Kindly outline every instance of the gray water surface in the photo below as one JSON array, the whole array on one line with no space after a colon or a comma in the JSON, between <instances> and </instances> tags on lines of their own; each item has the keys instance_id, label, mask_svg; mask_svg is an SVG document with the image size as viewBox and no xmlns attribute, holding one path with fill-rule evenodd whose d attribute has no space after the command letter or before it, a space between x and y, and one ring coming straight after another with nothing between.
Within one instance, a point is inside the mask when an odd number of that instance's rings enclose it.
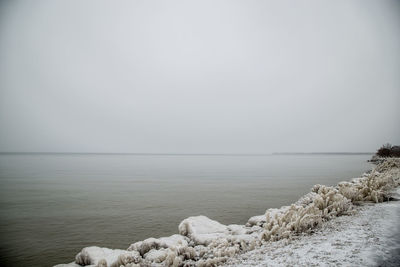
<instances>
[{"instance_id":1,"label":"gray water surface","mask_svg":"<svg viewBox=\"0 0 400 267\"><path fill-rule=\"evenodd\" d=\"M359 176L372 166L366 162L370 155L272 155L268 156L190 155L123 155L91 154L0 154L0 266L51 266L55 264L72 262L76 254L84 247L93 245L126 249L131 243L150 237L167 236L176 233L179 222L190 216L202 214L226 224L244 224L250 216L263 214L267 208L276 207L290 204L309 191L314 184L336 185L338 182Z\"/></svg>"}]
</instances>

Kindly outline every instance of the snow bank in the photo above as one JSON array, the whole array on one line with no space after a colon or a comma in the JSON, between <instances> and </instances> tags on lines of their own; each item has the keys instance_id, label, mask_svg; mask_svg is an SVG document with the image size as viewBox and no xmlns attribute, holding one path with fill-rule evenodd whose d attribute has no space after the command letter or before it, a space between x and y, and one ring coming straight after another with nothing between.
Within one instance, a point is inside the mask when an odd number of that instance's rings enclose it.
<instances>
[{"instance_id":1,"label":"snow bank","mask_svg":"<svg viewBox=\"0 0 400 267\"><path fill-rule=\"evenodd\" d=\"M354 205L361 202L381 202L390 199L390 190L400 184L400 159L388 159L380 164L371 172L349 182L343 182L334 187L315 185L310 192L290 206L285 206L278 209L268 209L264 215L251 217L245 225L231 225L227 226L203 216L190 217L182 221L178 226L179 234L173 235L169 237L151 238L131 244L127 250L114 250L105 248L93 247L84 248L77 256L74 264L64 265L65 267L90 266L132 267L137 266L215 266L223 263L237 254L253 250L270 241L290 240L303 233L307 233L322 223L339 216L353 213Z\"/></svg>"}]
</instances>

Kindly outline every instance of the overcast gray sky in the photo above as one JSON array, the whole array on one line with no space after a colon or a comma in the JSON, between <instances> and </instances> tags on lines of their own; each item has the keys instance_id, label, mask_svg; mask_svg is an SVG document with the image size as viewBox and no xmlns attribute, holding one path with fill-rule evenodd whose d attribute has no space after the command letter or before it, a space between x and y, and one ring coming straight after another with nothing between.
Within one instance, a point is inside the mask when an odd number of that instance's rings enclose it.
<instances>
[{"instance_id":1,"label":"overcast gray sky","mask_svg":"<svg viewBox=\"0 0 400 267\"><path fill-rule=\"evenodd\" d=\"M385 142L400 143L400 1L137 1L2 1L0 5L0 151L112 152L185 153L266 153L279 151L373 151Z\"/></svg>"}]
</instances>

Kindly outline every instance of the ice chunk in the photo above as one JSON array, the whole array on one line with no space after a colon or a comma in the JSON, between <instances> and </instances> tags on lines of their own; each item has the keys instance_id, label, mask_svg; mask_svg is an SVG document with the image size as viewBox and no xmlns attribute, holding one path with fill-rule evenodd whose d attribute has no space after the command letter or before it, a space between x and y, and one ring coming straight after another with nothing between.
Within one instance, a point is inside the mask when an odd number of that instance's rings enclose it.
<instances>
[{"instance_id":1,"label":"ice chunk","mask_svg":"<svg viewBox=\"0 0 400 267\"><path fill-rule=\"evenodd\" d=\"M265 215L257 215L259 216L254 216L250 218L249 219L247 223L246 222L246 226L253 226L255 225L260 226L266 222L266 219Z\"/></svg>"},{"instance_id":2,"label":"ice chunk","mask_svg":"<svg viewBox=\"0 0 400 267\"><path fill-rule=\"evenodd\" d=\"M162 249L156 250L157 249L152 249L147 253L146 253L144 257L147 261L156 263L160 263L164 261L167 257L168 256L168 252L166 249Z\"/></svg>"},{"instance_id":3,"label":"ice chunk","mask_svg":"<svg viewBox=\"0 0 400 267\"><path fill-rule=\"evenodd\" d=\"M100 262L100 266L104 261L101 260L105 260L108 266L112 266L114 263L118 261L118 257L123 254L127 254L131 253L125 250L115 249L104 248L93 246L91 247L87 247L83 248L81 252L76 255L76 263L83 266L92 265L98 265Z\"/></svg>"},{"instance_id":4,"label":"ice chunk","mask_svg":"<svg viewBox=\"0 0 400 267\"><path fill-rule=\"evenodd\" d=\"M186 237L181 235L175 234L174 235L167 237L162 237L158 239L154 238L149 238L143 241L140 241L130 245L128 249L128 251L137 250L142 256L152 249L167 248L175 249L179 247L186 247L188 244L189 239Z\"/></svg>"},{"instance_id":5,"label":"ice chunk","mask_svg":"<svg viewBox=\"0 0 400 267\"><path fill-rule=\"evenodd\" d=\"M130 251L134 250L139 252L142 256L152 249L156 249L159 248L159 240L155 238L149 238L142 241L137 242L133 244L131 244L127 250Z\"/></svg>"},{"instance_id":6,"label":"ice chunk","mask_svg":"<svg viewBox=\"0 0 400 267\"><path fill-rule=\"evenodd\" d=\"M175 234L169 237L164 237L160 238L161 246L167 248L168 248L180 245L187 246L188 242L188 238L184 236L177 234Z\"/></svg>"},{"instance_id":7,"label":"ice chunk","mask_svg":"<svg viewBox=\"0 0 400 267\"><path fill-rule=\"evenodd\" d=\"M142 260L142 258L139 252L135 251L126 251L126 252L119 255L117 261L111 264L111 267L117 267L124 266L130 264L136 264L141 262Z\"/></svg>"},{"instance_id":8,"label":"ice chunk","mask_svg":"<svg viewBox=\"0 0 400 267\"><path fill-rule=\"evenodd\" d=\"M230 234L235 235L241 235L245 234L250 230L243 225L239 225L233 224L232 225L228 225L227 228L228 229Z\"/></svg>"},{"instance_id":9,"label":"ice chunk","mask_svg":"<svg viewBox=\"0 0 400 267\"><path fill-rule=\"evenodd\" d=\"M205 216L196 216L187 218L181 222L178 228L181 235L187 236L197 245L207 245L214 240L219 238L226 237L229 231L226 226L216 221L212 220Z\"/></svg>"},{"instance_id":10,"label":"ice chunk","mask_svg":"<svg viewBox=\"0 0 400 267\"><path fill-rule=\"evenodd\" d=\"M67 264L59 264L52 267L82 267L82 265L79 265L74 262ZM86 265L89 266L96 266L94 265Z\"/></svg>"}]
</instances>

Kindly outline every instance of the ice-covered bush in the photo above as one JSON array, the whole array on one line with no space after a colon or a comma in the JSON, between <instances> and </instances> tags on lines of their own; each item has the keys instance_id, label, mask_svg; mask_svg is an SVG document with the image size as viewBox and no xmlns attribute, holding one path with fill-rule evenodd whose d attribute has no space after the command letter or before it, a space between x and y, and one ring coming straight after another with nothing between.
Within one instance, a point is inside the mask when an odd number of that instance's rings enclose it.
<instances>
[{"instance_id":1,"label":"ice-covered bush","mask_svg":"<svg viewBox=\"0 0 400 267\"><path fill-rule=\"evenodd\" d=\"M399 185L400 180L399 173L400 163L400 159L392 158L386 160L380 164L373 170L368 174L360 178L353 179L351 182L342 182L338 184L339 192L349 199L353 202L363 202L370 201L378 203L389 199L390 195L390 189L395 187Z\"/></svg>"},{"instance_id":2,"label":"ice-covered bush","mask_svg":"<svg viewBox=\"0 0 400 267\"><path fill-rule=\"evenodd\" d=\"M306 195L297 202L289 207L283 207L279 209L270 209L266 211L266 222L264 225L265 230L263 234L263 239L272 241L290 237L294 233L304 232L316 226L325 220L348 213L352 208L352 203L369 201L378 202L382 202L389 199L391 189L399 185L400 179L399 175L400 159L391 158L378 165L377 168L370 173L360 178L354 179L350 182L344 182L340 183L335 187L330 187L322 185L316 185L312 188L312 192Z\"/></svg>"},{"instance_id":3,"label":"ice-covered bush","mask_svg":"<svg viewBox=\"0 0 400 267\"><path fill-rule=\"evenodd\" d=\"M384 144L381 148L380 147L376 153L377 156L382 157L400 157L400 146L393 146L389 143L386 143L388 144Z\"/></svg>"}]
</instances>

